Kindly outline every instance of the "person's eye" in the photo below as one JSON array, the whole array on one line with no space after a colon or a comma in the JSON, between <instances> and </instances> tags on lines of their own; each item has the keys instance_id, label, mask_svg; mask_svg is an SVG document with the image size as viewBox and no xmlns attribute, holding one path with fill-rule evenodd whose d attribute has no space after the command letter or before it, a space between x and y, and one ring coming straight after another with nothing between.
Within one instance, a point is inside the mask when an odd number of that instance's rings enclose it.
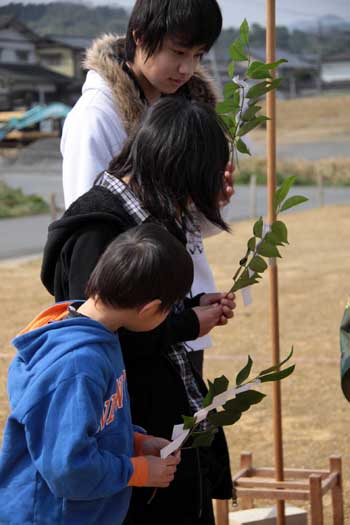
<instances>
[{"instance_id":1,"label":"person's eye","mask_svg":"<svg viewBox=\"0 0 350 525\"><path fill-rule=\"evenodd\" d=\"M172 49L173 53L179 56L181 56L185 53L184 52L180 50Z\"/></svg>"},{"instance_id":2,"label":"person's eye","mask_svg":"<svg viewBox=\"0 0 350 525\"><path fill-rule=\"evenodd\" d=\"M204 53L198 53L200 54L196 54L195 57L197 60L201 61L203 59Z\"/></svg>"}]
</instances>

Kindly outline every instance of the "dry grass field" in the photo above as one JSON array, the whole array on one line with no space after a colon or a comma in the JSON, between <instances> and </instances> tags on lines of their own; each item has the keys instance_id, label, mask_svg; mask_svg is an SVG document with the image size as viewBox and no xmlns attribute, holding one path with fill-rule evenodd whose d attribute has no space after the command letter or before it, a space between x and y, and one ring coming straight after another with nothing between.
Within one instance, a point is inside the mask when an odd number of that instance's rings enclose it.
<instances>
[{"instance_id":1,"label":"dry grass field","mask_svg":"<svg viewBox=\"0 0 350 525\"><path fill-rule=\"evenodd\" d=\"M349 95L302 98L287 100L277 100L277 123L278 141L281 143L296 143L305 141L312 142L335 140L346 141L350 133L350 93ZM259 129L251 134L251 137L256 140L265 140L265 133L263 129Z\"/></svg>"},{"instance_id":2,"label":"dry grass field","mask_svg":"<svg viewBox=\"0 0 350 525\"><path fill-rule=\"evenodd\" d=\"M286 216L291 245L283 250L283 258L279 263L281 354L285 355L294 344L296 372L282 384L283 400L284 454L286 467L327 468L329 455L339 454L343 457L346 524L350 519L350 404L343 398L339 384L339 325L345 304L350 293L349 285L350 207L342 206L308 211ZM232 380L245 362L248 353L252 356L257 371L271 363L268 308L269 298L268 278L266 274L262 283L252 288L253 304L245 308L238 293L235 319L228 326L216 329L214 333L214 347L206 353L205 376L212 379L224 373ZM52 302L39 281L39 260L0 264L0 291L3 307L0 337L1 348L0 361L0 427L1 433L8 411L6 392L7 369L13 354L9 341L39 310ZM241 421L227 430L231 454L233 471L237 470L240 451L253 451L255 465L262 466L273 466L273 447L270 384L262 388L269 395L262 403L243 416ZM206 241L208 255L216 277L218 289L227 290L238 261L243 253L246 241L251 233L252 221L233 224L233 235L221 234ZM325 525L331 525L330 496L325 497Z\"/></svg>"}]
</instances>

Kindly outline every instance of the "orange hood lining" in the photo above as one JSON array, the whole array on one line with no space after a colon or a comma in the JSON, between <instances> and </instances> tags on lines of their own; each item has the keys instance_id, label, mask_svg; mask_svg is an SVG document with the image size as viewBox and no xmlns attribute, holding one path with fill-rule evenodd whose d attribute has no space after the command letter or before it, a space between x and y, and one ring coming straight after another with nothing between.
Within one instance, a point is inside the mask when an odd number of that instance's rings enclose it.
<instances>
[{"instance_id":1,"label":"orange hood lining","mask_svg":"<svg viewBox=\"0 0 350 525\"><path fill-rule=\"evenodd\" d=\"M59 321L65 318L68 314L67 308L73 302L69 301L67 302L59 303L52 306L42 312L35 317L18 335L22 335L39 328L44 326L51 321Z\"/></svg>"}]
</instances>

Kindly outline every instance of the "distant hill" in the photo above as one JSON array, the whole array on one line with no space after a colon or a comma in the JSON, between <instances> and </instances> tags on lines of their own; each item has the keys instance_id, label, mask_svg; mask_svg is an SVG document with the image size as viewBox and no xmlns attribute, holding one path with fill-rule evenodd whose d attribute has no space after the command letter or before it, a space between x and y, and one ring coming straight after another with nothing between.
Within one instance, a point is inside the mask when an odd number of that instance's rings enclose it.
<instances>
[{"instance_id":1,"label":"distant hill","mask_svg":"<svg viewBox=\"0 0 350 525\"><path fill-rule=\"evenodd\" d=\"M335 29L340 30L350 30L350 21L343 18L335 15L330 14L311 20L301 20L294 23L290 26L290 29L298 30L308 32L313 32L313 33L321 31L327 32Z\"/></svg>"},{"instance_id":2,"label":"distant hill","mask_svg":"<svg viewBox=\"0 0 350 525\"><path fill-rule=\"evenodd\" d=\"M125 33L128 17L127 11L121 7L100 6L92 7L71 2L55 2L47 4L32 4L12 3L0 7L0 16L5 15L9 15L14 16L27 25L34 31L40 35L47 35L54 34L93 37L105 32L111 32L121 34Z\"/></svg>"},{"instance_id":3,"label":"distant hill","mask_svg":"<svg viewBox=\"0 0 350 525\"><path fill-rule=\"evenodd\" d=\"M38 34L43 36L58 35L78 36L92 38L105 32L124 34L126 30L129 13L117 4L117 0L115 6L87 6L82 3L66 2L58 2L35 4L10 3L0 7L0 15L13 15ZM276 35L278 47L287 51L303 55L318 55L321 49L323 57L330 55L337 54L350 47L350 23L343 19L334 15L329 15L310 21L302 21L293 28L281 26L277 27ZM229 46L238 34L238 28L231 28L223 31L215 47L219 56L227 57L229 62ZM251 28L250 41L252 47L259 48L265 47L265 28L257 24L252 24Z\"/></svg>"}]
</instances>

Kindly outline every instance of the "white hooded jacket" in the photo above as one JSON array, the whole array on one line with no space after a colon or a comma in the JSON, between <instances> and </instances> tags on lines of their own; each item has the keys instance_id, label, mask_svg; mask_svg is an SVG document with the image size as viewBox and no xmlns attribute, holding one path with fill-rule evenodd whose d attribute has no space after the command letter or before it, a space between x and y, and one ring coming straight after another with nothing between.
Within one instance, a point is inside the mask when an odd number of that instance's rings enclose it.
<instances>
[{"instance_id":1,"label":"white hooded jacket","mask_svg":"<svg viewBox=\"0 0 350 525\"><path fill-rule=\"evenodd\" d=\"M98 174L107 168L112 158L120 152L131 129L139 121L146 104L141 100L139 91L134 81L125 71L118 60L122 59L124 54L124 39L111 35L106 35L95 41L87 53L85 65L89 70L82 91L82 95L67 117L64 125L61 143L61 151L63 158L63 181L65 204L66 208L81 195L91 188ZM188 234L188 250L192 257L194 265L194 280L192 288L192 294L215 292L214 278L205 254L202 239L202 230L204 225L206 236L220 231L201 218L197 221L198 232ZM216 98L215 89L204 71L201 67L187 84L192 98L215 105ZM188 343L191 349L198 350L211 346L211 337L205 336Z\"/></svg>"}]
</instances>

